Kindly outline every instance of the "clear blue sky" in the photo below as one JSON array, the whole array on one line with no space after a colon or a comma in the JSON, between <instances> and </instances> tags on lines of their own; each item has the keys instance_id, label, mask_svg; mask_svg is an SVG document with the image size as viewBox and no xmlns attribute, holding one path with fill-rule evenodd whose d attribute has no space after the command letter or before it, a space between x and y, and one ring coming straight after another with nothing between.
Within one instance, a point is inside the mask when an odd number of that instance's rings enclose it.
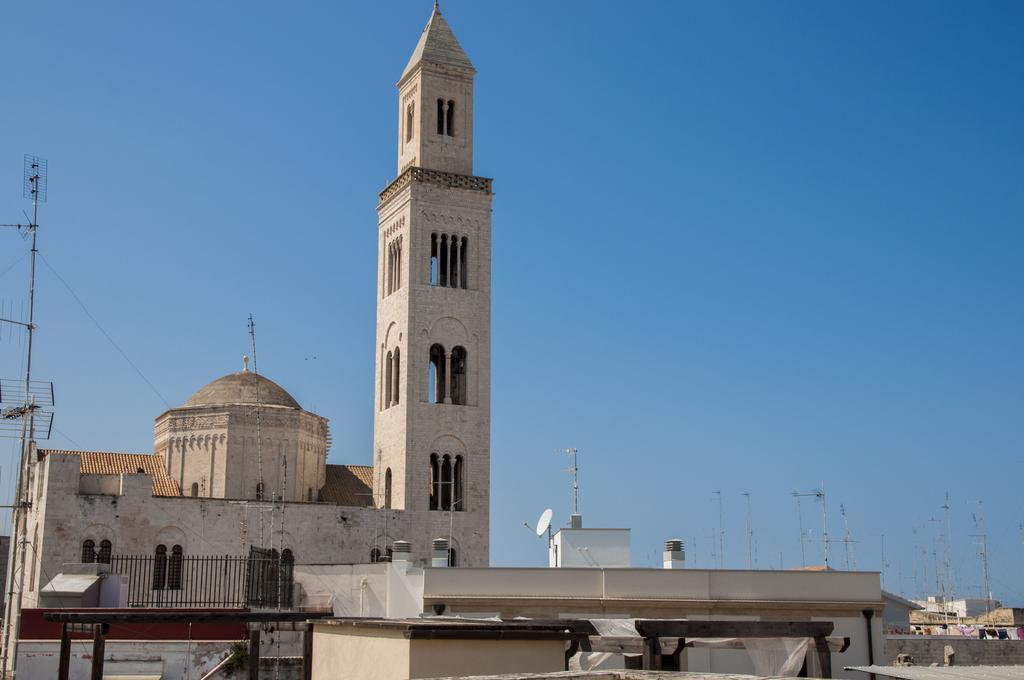
<instances>
[{"instance_id":1,"label":"clear blue sky","mask_svg":"<svg viewBox=\"0 0 1024 680\"><path fill-rule=\"evenodd\" d=\"M1024 477L1024 5L1017 2L506 2L445 1L441 7L477 68L476 171L494 179L492 563L541 564L545 546L522 527L551 505L561 523L569 513L569 480L558 447L578 446L583 468L582 510L588 526L631 526L635 564L652 564L669 536L685 538L692 565L709 566L718 520L713 490L723 491L726 566L746 566L744 491L751 491L759 566L801 564L794 490L809 491L826 481L832 536L841 536L840 502L847 508L857 567L880 569L881 534L886 536L886 587L916 596L934 575L933 549L945 490L951 493L954 562L964 594L981 594L974 501L984 500L996 597L1023 605ZM370 463L376 245L375 194L395 176L395 83L430 12L431 1L363 3L5 3L0 13L0 223L20 217L22 153L50 159L50 200L43 213L42 252L169 404L179 404L207 381L241 367L249 312L258 323L259 368L332 423L332 462ZM95 327L46 265L40 266L37 377L56 380L58 447L151 451L153 420L166 406ZM0 239L1 298L20 306L24 296L26 243L7 232ZM17 376L22 354L5 336L0 351L1 375ZM804 524L820 542L820 505L804 500ZM10 478L9 444L2 444L4 486ZM821 563L821 544L807 544L808 562ZM833 565L844 566L844 546L834 545Z\"/></svg>"}]
</instances>

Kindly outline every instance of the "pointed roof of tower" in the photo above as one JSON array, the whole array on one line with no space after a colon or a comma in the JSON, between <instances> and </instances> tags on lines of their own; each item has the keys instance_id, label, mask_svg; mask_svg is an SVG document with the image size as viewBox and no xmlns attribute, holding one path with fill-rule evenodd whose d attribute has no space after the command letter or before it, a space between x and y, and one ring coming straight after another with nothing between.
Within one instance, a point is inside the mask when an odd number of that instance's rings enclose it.
<instances>
[{"instance_id":1,"label":"pointed roof of tower","mask_svg":"<svg viewBox=\"0 0 1024 680\"><path fill-rule=\"evenodd\" d=\"M402 80L422 61L435 64L452 65L464 68L473 69L473 65L456 38L449 25L443 17L436 1L432 14L422 33L414 51L402 74Z\"/></svg>"}]
</instances>

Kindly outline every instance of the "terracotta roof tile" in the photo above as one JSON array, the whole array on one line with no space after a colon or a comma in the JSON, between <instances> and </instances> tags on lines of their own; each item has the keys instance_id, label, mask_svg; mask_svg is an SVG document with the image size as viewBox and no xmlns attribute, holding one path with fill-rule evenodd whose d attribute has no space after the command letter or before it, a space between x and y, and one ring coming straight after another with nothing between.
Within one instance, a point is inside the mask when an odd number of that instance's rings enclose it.
<instances>
[{"instance_id":1,"label":"terracotta roof tile","mask_svg":"<svg viewBox=\"0 0 1024 680\"><path fill-rule=\"evenodd\" d=\"M357 507L369 507L373 505L372 489L373 485L373 466L337 465L327 464L326 469L326 482L320 493L320 500L342 506Z\"/></svg>"},{"instance_id":2,"label":"terracotta roof tile","mask_svg":"<svg viewBox=\"0 0 1024 680\"><path fill-rule=\"evenodd\" d=\"M68 455L78 455L81 459L81 473L86 474L113 475L126 474L136 474L140 470L153 477L153 496L181 496L178 483L167 473L162 456L156 454L101 452L41 449L40 454L44 456L53 454Z\"/></svg>"}]
</instances>

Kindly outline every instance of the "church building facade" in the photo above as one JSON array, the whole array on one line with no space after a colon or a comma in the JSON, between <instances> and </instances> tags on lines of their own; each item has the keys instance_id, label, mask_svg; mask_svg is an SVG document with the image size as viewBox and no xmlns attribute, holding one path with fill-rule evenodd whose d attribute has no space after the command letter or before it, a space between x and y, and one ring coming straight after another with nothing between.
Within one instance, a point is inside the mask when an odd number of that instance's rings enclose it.
<instances>
[{"instance_id":1,"label":"church building facade","mask_svg":"<svg viewBox=\"0 0 1024 680\"><path fill-rule=\"evenodd\" d=\"M447 541L451 566L488 565L490 436L490 276L491 180L473 175L473 66L436 6L398 83L398 177L380 193L372 466L327 464L329 436L327 419L307 411L279 385L245 367L204 386L185 403L156 417L153 453L138 454L37 449L33 455L24 606L37 606L39 591L70 563L107 562L120 555L246 556L251 548L273 549L297 564L365 563L387 558L394 540L408 542L413 564L429 566L436 538Z\"/></svg>"}]
</instances>

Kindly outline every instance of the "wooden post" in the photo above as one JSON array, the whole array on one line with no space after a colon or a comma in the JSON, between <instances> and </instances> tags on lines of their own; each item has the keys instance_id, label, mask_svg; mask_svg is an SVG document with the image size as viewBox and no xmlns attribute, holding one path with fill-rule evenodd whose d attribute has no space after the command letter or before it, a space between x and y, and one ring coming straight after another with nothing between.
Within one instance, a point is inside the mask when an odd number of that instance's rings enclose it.
<instances>
[{"instance_id":1,"label":"wooden post","mask_svg":"<svg viewBox=\"0 0 1024 680\"><path fill-rule=\"evenodd\" d=\"M312 680L313 656L313 625L311 621L307 626L303 634L303 680Z\"/></svg>"},{"instance_id":2,"label":"wooden post","mask_svg":"<svg viewBox=\"0 0 1024 680\"><path fill-rule=\"evenodd\" d=\"M814 638L819 660L819 664L821 669L821 678L832 678L831 659L831 653L826 636L818 636Z\"/></svg>"},{"instance_id":3,"label":"wooden post","mask_svg":"<svg viewBox=\"0 0 1024 680\"><path fill-rule=\"evenodd\" d=\"M686 645L686 641L684 637L677 640L677 646L674 652L670 655L665 655L663 658L663 670L677 671L677 672L682 670L680 666L681 662L681 655L685 649Z\"/></svg>"},{"instance_id":4,"label":"wooden post","mask_svg":"<svg viewBox=\"0 0 1024 680\"><path fill-rule=\"evenodd\" d=\"M64 622L61 625L61 631L60 652L58 670L58 680L69 680L69 669L71 649L71 638L68 623Z\"/></svg>"},{"instance_id":5,"label":"wooden post","mask_svg":"<svg viewBox=\"0 0 1024 680\"><path fill-rule=\"evenodd\" d=\"M104 624L93 624L93 640L91 680L103 680L103 674L105 647L105 641Z\"/></svg>"},{"instance_id":6,"label":"wooden post","mask_svg":"<svg viewBox=\"0 0 1024 680\"><path fill-rule=\"evenodd\" d=\"M260 634L259 625L257 624L250 629L249 634L249 656L248 660L249 666L249 680L259 680L260 644Z\"/></svg>"},{"instance_id":7,"label":"wooden post","mask_svg":"<svg viewBox=\"0 0 1024 680\"><path fill-rule=\"evenodd\" d=\"M661 670L662 664L660 639L655 636L643 639L643 670Z\"/></svg>"},{"instance_id":8,"label":"wooden post","mask_svg":"<svg viewBox=\"0 0 1024 680\"><path fill-rule=\"evenodd\" d=\"M575 638L567 642L564 659L564 670L568 671L570 660L576 653L580 651L580 639Z\"/></svg>"}]
</instances>

